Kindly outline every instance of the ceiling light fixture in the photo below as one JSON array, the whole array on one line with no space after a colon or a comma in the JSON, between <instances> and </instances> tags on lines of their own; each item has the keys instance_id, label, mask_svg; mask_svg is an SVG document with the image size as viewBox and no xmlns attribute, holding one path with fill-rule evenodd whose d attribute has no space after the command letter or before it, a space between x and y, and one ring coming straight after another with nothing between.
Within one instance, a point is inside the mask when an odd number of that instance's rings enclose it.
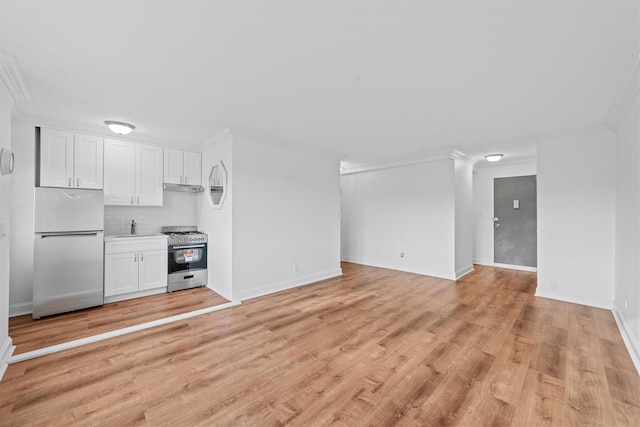
<instances>
[{"instance_id":1,"label":"ceiling light fixture","mask_svg":"<svg viewBox=\"0 0 640 427\"><path fill-rule=\"evenodd\" d=\"M500 160L503 156L503 154L490 154L485 156L485 159L490 162L496 162Z\"/></svg>"},{"instance_id":2,"label":"ceiling light fixture","mask_svg":"<svg viewBox=\"0 0 640 427\"><path fill-rule=\"evenodd\" d=\"M136 127L132 125L127 123L114 121L105 121L104 123L106 124L111 131L117 134L124 135L131 133L135 128Z\"/></svg>"}]
</instances>

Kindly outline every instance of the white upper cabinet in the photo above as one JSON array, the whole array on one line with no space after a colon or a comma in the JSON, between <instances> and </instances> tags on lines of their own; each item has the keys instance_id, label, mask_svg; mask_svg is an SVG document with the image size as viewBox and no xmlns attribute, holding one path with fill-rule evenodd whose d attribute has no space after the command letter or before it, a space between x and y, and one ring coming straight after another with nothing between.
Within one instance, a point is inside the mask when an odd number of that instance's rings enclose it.
<instances>
[{"instance_id":1,"label":"white upper cabinet","mask_svg":"<svg viewBox=\"0 0 640 427\"><path fill-rule=\"evenodd\" d=\"M75 134L68 132L42 128L40 137L40 185L44 187L67 187L97 189L103 188L103 138L89 135Z\"/></svg>"},{"instance_id":2,"label":"white upper cabinet","mask_svg":"<svg viewBox=\"0 0 640 427\"><path fill-rule=\"evenodd\" d=\"M106 139L105 146L104 201L108 205L132 205L134 200L135 192L135 179L136 175L135 158L135 144L129 143L124 141L112 140Z\"/></svg>"},{"instance_id":3,"label":"white upper cabinet","mask_svg":"<svg viewBox=\"0 0 640 427\"><path fill-rule=\"evenodd\" d=\"M159 147L148 145L136 144L136 204L148 206L163 206L163 149Z\"/></svg>"},{"instance_id":4,"label":"white upper cabinet","mask_svg":"<svg viewBox=\"0 0 640 427\"><path fill-rule=\"evenodd\" d=\"M164 149L164 183L181 184L201 185L201 153L172 149Z\"/></svg>"},{"instance_id":5,"label":"white upper cabinet","mask_svg":"<svg viewBox=\"0 0 640 427\"><path fill-rule=\"evenodd\" d=\"M105 152L104 173L105 180L104 191L105 205L121 205L162 206L163 202L162 179L163 173L162 148L150 145L134 143L125 141L106 139L104 151Z\"/></svg>"},{"instance_id":6,"label":"white upper cabinet","mask_svg":"<svg viewBox=\"0 0 640 427\"><path fill-rule=\"evenodd\" d=\"M184 168L183 151L174 149L164 148L164 183L183 184L183 174Z\"/></svg>"},{"instance_id":7,"label":"white upper cabinet","mask_svg":"<svg viewBox=\"0 0 640 427\"><path fill-rule=\"evenodd\" d=\"M93 136L74 134L74 168L75 182L77 187L98 189L103 189L103 138Z\"/></svg>"},{"instance_id":8,"label":"white upper cabinet","mask_svg":"<svg viewBox=\"0 0 640 427\"><path fill-rule=\"evenodd\" d=\"M192 152L184 151L184 184L198 185L202 185L202 157L201 153Z\"/></svg>"}]
</instances>

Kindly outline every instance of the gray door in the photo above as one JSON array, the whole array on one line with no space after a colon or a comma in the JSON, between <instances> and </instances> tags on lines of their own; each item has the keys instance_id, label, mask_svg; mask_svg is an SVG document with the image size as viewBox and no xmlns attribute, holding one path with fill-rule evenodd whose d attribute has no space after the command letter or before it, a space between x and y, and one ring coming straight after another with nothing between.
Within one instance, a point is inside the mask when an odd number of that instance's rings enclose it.
<instances>
[{"instance_id":1,"label":"gray door","mask_svg":"<svg viewBox=\"0 0 640 427\"><path fill-rule=\"evenodd\" d=\"M536 176L527 176L500 178L494 178L494 262L498 263L533 267L537 267L537 218L536 195Z\"/></svg>"}]
</instances>

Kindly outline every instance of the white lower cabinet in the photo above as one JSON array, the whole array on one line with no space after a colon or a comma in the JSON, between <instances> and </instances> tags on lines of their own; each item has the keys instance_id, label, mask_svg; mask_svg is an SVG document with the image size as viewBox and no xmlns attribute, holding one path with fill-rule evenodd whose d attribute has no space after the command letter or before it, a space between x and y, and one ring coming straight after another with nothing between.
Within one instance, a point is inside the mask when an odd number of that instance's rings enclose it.
<instances>
[{"instance_id":1,"label":"white lower cabinet","mask_svg":"<svg viewBox=\"0 0 640 427\"><path fill-rule=\"evenodd\" d=\"M110 296L134 292L138 292L138 264L136 260L137 252L126 252L128 253L105 254L105 261L104 265L105 271L105 296Z\"/></svg>"},{"instance_id":2,"label":"white lower cabinet","mask_svg":"<svg viewBox=\"0 0 640 427\"><path fill-rule=\"evenodd\" d=\"M160 251L153 251L139 252L138 281L138 290L144 290L167 286L167 249Z\"/></svg>"},{"instance_id":3,"label":"white lower cabinet","mask_svg":"<svg viewBox=\"0 0 640 427\"><path fill-rule=\"evenodd\" d=\"M131 294L131 297L136 297L138 292L167 287L167 238L163 236L151 237L105 237L104 290L105 297L127 294Z\"/></svg>"}]
</instances>

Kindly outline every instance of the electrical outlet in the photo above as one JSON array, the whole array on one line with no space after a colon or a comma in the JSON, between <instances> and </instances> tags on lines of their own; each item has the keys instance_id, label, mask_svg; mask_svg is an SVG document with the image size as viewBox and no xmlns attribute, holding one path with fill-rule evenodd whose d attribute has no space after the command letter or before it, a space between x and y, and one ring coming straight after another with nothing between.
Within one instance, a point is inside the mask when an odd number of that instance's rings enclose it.
<instances>
[{"instance_id":1,"label":"electrical outlet","mask_svg":"<svg viewBox=\"0 0 640 427\"><path fill-rule=\"evenodd\" d=\"M404 252L400 252L400 256L401 258L404 257Z\"/></svg>"},{"instance_id":2,"label":"electrical outlet","mask_svg":"<svg viewBox=\"0 0 640 427\"><path fill-rule=\"evenodd\" d=\"M556 282L552 282L551 284L551 288L554 289L558 290L557 289L559 288L559 284Z\"/></svg>"}]
</instances>

